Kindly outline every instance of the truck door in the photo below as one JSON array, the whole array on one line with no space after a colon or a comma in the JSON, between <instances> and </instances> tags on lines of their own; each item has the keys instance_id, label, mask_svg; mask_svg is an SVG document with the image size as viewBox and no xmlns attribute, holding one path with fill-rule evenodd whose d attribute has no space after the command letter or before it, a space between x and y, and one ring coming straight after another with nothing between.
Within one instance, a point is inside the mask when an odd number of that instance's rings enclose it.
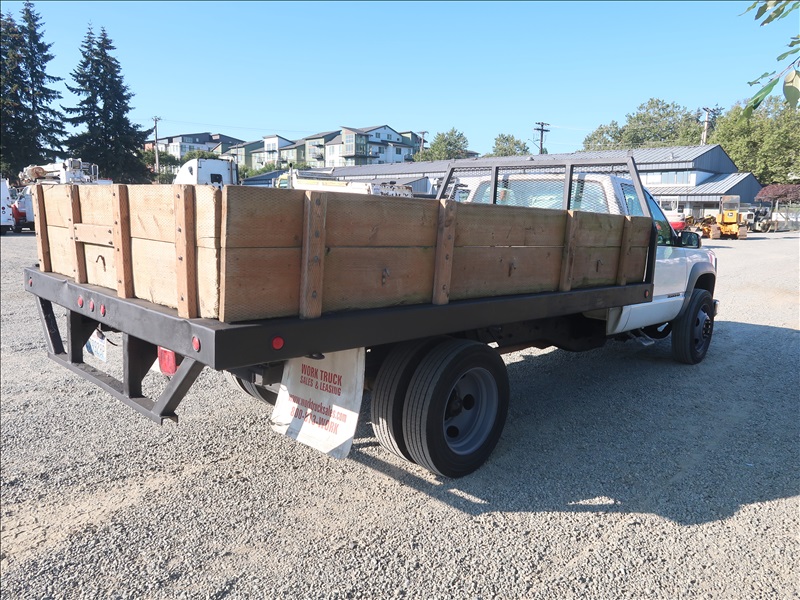
<instances>
[{"instance_id":1,"label":"truck door","mask_svg":"<svg viewBox=\"0 0 800 600\"><path fill-rule=\"evenodd\" d=\"M668 322L678 315L682 307L687 285L688 271L687 249L678 246L678 239L671 227L668 220L653 197L645 190L646 199L657 230L656 262L654 276L653 302L625 307L622 316L614 328L609 334L613 334L640 328L645 326ZM639 206L633 184L620 184L629 207ZM628 314L627 320L624 313Z\"/></svg>"}]
</instances>

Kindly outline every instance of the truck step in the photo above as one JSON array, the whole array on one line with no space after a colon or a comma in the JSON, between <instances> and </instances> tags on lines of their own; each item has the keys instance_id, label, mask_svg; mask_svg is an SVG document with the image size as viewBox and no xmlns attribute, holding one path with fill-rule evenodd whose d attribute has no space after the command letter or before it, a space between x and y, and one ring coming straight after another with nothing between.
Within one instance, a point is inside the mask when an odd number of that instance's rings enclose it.
<instances>
[{"instance_id":1,"label":"truck step","mask_svg":"<svg viewBox=\"0 0 800 600\"><path fill-rule=\"evenodd\" d=\"M655 340L646 334L640 329L631 332L627 332L628 338L633 340L645 347L649 347L655 345Z\"/></svg>"}]
</instances>

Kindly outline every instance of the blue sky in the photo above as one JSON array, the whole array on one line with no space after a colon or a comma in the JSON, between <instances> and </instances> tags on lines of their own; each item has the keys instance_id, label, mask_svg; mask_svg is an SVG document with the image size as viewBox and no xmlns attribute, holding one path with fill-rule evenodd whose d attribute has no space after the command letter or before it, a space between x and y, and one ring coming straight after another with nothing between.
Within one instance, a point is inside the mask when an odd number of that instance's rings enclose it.
<instances>
[{"instance_id":1,"label":"blue sky","mask_svg":"<svg viewBox=\"0 0 800 600\"><path fill-rule=\"evenodd\" d=\"M584 137L601 124L619 121L653 96L691 108L718 105L726 110L755 91L747 82L779 65L775 59L800 27L799 13L761 28L750 13L740 17L750 2L171 2L33 2L44 23L44 37L55 56L47 71L66 80L55 85L64 94L63 105L74 106L75 99L64 86L80 59L80 45L91 22L97 32L103 26L114 43L126 83L133 93L131 119L148 129L159 115L159 137L205 130L251 141L273 133L292 139L345 126L364 127L386 124L400 131L428 131L426 138L453 128L464 133L472 150L490 153L497 134L511 134L526 141L533 151L536 122L550 123L545 145L551 153L580 150ZM18 19L23 2L3 1L2 10Z\"/></svg>"}]
</instances>

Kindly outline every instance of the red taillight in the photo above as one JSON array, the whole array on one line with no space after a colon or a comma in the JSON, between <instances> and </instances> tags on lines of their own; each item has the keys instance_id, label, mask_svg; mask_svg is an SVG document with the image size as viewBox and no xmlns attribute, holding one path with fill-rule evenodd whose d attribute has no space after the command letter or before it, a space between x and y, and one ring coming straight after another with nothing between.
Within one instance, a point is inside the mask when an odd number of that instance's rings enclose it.
<instances>
[{"instance_id":1,"label":"red taillight","mask_svg":"<svg viewBox=\"0 0 800 600\"><path fill-rule=\"evenodd\" d=\"M200 339L195 336L193 336L192 341L192 346L195 351L199 352L201 347Z\"/></svg>"},{"instance_id":2,"label":"red taillight","mask_svg":"<svg viewBox=\"0 0 800 600\"><path fill-rule=\"evenodd\" d=\"M274 350L280 350L284 347L285 343L285 341L281 336L277 336L272 339L272 346Z\"/></svg>"},{"instance_id":3,"label":"red taillight","mask_svg":"<svg viewBox=\"0 0 800 600\"><path fill-rule=\"evenodd\" d=\"M164 375L173 376L176 372L179 361L174 351L173 351L158 346L158 356L159 368Z\"/></svg>"}]
</instances>

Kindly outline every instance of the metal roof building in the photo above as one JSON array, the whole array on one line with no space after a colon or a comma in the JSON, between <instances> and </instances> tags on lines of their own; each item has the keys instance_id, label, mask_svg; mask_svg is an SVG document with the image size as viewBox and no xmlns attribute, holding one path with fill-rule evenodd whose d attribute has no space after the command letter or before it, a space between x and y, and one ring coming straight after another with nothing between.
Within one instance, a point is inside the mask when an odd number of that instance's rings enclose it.
<instances>
[{"instance_id":1,"label":"metal roof building","mask_svg":"<svg viewBox=\"0 0 800 600\"><path fill-rule=\"evenodd\" d=\"M629 150L593 151L546 155L547 159L566 160L573 158L596 158L625 160L631 152L637 165L643 183L664 208L678 210L699 217L717 212L721 195L739 195L742 203L752 203L762 186L751 173L739 173L736 166L720 145L700 146L682 146ZM515 156L420 162L411 162L330 168L313 171L343 180L414 181L414 193L435 193L437 180L445 175L450 166L490 164L518 161L525 157Z\"/></svg>"}]
</instances>

